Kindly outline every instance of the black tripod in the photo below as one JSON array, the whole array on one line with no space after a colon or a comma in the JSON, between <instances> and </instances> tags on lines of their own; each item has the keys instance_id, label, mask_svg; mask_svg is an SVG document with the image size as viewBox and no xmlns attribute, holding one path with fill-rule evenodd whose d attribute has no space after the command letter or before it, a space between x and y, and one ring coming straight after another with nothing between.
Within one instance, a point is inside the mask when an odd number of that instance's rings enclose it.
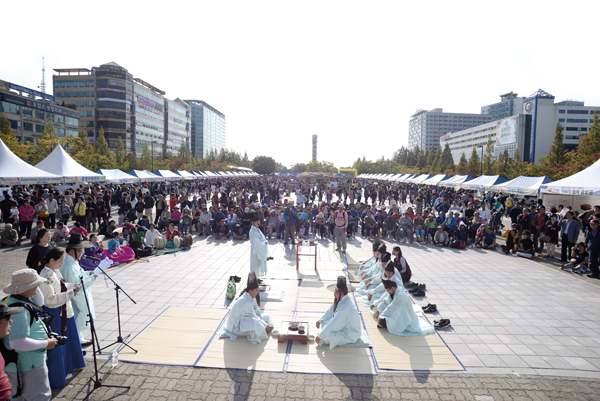
<instances>
[{"instance_id":1,"label":"black tripod","mask_svg":"<svg viewBox=\"0 0 600 401\"><path fill-rule=\"evenodd\" d=\"M137 350L124 342L129 336L128 334L124 339L122 336L120 314L119 291L122 291L135 305L136 303L116 282L107 274L105 270L100 267L95 263L99 270L101 270L104 275L115 285L116 300L118 324L118 336L116 341L102 348L98 347L98 354L101 354L103 350L112 346L116 344L122 344L137 353Z\"/></svg>"},{"instance_id":2,"label":"black tripod","mask_svg":"<svg viewBox=\"0 0 600 401\"><path fill-rule=\"evenodd\" d=\"M81 284L85 299L88 310L88 314L91 334L92 336L93 358L94 362L94 368L95 372L93 377L89 378L93 383L93 388L87 395L83 400L87 400L90 396L96 389L101 387L122 388L129 390L131 386L106 385L102 383L99 377L99 372L97 364L96 350L96 346L97 336L95 329L94 320L90 312L89 301L87 295L85 291L83 277L80 277Z\"/></svg>"}]
</instances>

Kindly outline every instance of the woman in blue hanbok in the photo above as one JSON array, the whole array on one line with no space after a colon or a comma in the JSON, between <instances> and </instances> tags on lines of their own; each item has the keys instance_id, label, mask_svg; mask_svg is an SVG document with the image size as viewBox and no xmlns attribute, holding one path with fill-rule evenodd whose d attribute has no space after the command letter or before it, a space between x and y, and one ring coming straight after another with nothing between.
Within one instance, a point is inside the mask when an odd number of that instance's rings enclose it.
<instances>
[{"instance_id":1,"label":"woman in blue hanbok","mask_svg":"<svg viewBox=\"0 0 600 401\"><path fill-rule=\"evenodd\" d=\"M378 306L375 315L378 320L377 328L386 328L392 334L403 336L421 335L432 333L436 330L425 320L420 318L415 311L411 299L403 286L399 285L393 280L385 280L384 285L388 293Z\"/></svg>"},{"instance_id":2,"label":"woman in blue hanbok","mask_svg":"<svg viewBox=\"0 0 600 401\"><path fill-rule=\"evenodd\" d=\"M85 364L73 310L71 300L80 290L81 284L65 282L59 270L66 256L63 250L53 248L43 259L43 267L39 276L47 280L38 287L44 298L43 310L53 316L53 321L51 325L51 330L61 336L67 336L67 343L56 347L47 352L47 363L50 387L56 389L66 386L66 376L76 369L84 368Z\"/></svg>"},{"instance_id":3,"label":"woman in blue hanbok","mask_svg":"<svg viewBox=\"0 0 600 401\"><path fill-rule=\"evenodd\" d=\"M353 343L359 340L362 333L360 316L355 304L352 299L348 294L349 290L344 276L339 276L334 291L334 303L316 323L317 328L323 327L315 341L320 347L324 344L329 344L329 348L333 349L334 347Z\"/></svg>"},{"instance_id":4,"label":"woman in blue hanbok","mask_svg":"<svg viewBox=\"0 0 600 401\"><path fill-rule=\"evenodd\" d=\"M249 232L249 236L251 245L250 272L254 272L258 276L264 277L267 273L267 261L270 256L268 249L268 243L262 231L258 228L260 225L260 219L254 212L251 217L252 225Z\"/></svg>"},{"instance_id":5,"label":"woman in blue hanbok","mask_svg":"<svg viewBox=\"0 0 600 401\"><path fill-rule=\"evenodd\" d=\"M268 338L268 334L273 330L274 324L273 320L268 316L262 314L259 308L260 305L259 286L255 273L250 273L248 277L248 283L243 295L236 301L232 307L226 324L219 334L225 337L229 337L232 341L236 341L238 337L245 337L254 344L259 343Z\"/></svg>"}]
</instances>

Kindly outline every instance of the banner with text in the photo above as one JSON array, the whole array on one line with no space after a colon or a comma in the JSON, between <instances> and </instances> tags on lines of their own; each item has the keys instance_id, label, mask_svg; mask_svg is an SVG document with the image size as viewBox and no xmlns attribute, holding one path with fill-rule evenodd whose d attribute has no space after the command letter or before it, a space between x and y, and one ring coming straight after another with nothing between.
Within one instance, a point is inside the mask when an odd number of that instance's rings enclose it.
<instances>
[{"instance_id":1,"label":"banner with text","mask_svg":"<svg viewBox=\"0 0 600 401\"><path fill-rule=\"evenodd\" d=\"M498 126L497 129L496 146L512 144L517 142L517 126L518 116L512 116L497 122Z\"/></svg>"}]
</instances>

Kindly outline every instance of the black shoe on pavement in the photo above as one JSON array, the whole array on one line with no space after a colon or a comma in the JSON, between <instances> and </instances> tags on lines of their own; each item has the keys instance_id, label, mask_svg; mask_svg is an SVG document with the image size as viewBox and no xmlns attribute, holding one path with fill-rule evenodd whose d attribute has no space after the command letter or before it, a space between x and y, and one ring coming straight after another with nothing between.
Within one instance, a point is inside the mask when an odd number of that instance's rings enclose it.
<instances>
[{"instance_id":1,"label":"black shoe on pavement","mask_svg":"<svg viewBox=\"0 0 600 401\"><path fill-rule=\"evenodd\" d=\"M437 312L437 306L434 304L430 304L429 306L423 309L424 313L433 313Z\"/></svg>"},{"instance_id":2,"label":"black shoe on pavement","mask_svg":"<svg viewBox=\"0 0 600 401\"><path fill-rule=\"evenodd\" d=\"M443 319L439 320L435 320L434 323L434 328L437 329L437 330L446 328L450 326L450 320L448 319Z\"/></svg>"},{"instance_id":3,"label":"black shoe on pavement","mask_svg":"<svg viewBox=\"0 0 600 401\"><path fill-rule=\"evenodd\" d=\"M600 276L592 275L593 274L588 274L587 277L595 279L600 279Z\"/></svg>"},{"instance_id":4,"label":"black shoe on pavement","mask_svg":"<svg viewBox=\"0 0 600 401\"><path fill-rule=\"evenodd\" d=\"M425 290L426 288L426 284L424 283L420 283L417 285L417 289L418 288L422 290Z\"/></svg>"},{"instance_id":5,"label":"black shoe on pavement","mask_svg":"<svg viewBox=\"0 0 600 401\"><path fill-rule=\"evenodd\" d=\"M418 290L412 294L414 295L412 296L419 297L425 296L425 292L422 290Z\"/></svg>"}]
</instances>

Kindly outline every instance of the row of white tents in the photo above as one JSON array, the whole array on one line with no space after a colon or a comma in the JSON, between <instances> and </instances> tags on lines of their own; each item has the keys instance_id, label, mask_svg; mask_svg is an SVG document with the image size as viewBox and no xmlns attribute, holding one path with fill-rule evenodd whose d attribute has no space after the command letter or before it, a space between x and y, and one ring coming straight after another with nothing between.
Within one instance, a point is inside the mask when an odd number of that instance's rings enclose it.
<instances>
[{"instance_id":1,"label":"row of white tents","mask_svg":"<svg viewBox=\"0 0 600 401\"><path fill-rule=\"evenodd\" d=\"M146 170L133 170L127 173L117 169L111 170L100 169L94 173L78 163L59 145L42 161L35 166L30 165L16 156L0 139L0 185L26 185L60 183L100 183L104 182L119 183L134 183L158 181L171 181L219 178L240 178L258 176L254 171L223 171L219 172L203 171L189 171L180 170L173 172L166 170L158 170L153 173Z\"/></svg>"},{"instance_id":2,"label":"row of white tents","mask_svg":"<svg viewBox=\"0 0 600 401\"><path fill-rule=\"evenodd\" d=\"M484 175L474 178L469 175L459 175L451 177L444 174L440 174L433 176L429 174L414 175L406 174L361 174L357 178L381 181L420 184L435 186L448 187L456 189L481 190L523 195L538 196L545 194L551 195L588 196L595 197L600 195L600 159L591 166L571 176L555 181L545 176L539 177L532 177L520 176L511 180L498 175Z\"/></svg>"},{"instance_id":3,"label":"row of white tents","mask_svg":"<svg viewBox=\"0 0 600 401\"><path fill-rule=\"evenodd\" d=\"M428 174L416 175L404 174L362 174L357 177L361 178L394 182L418 184L443 187L457 189L488 191L535 196L538 196L541 186L552 182L552 180L545 176L541 177L529 177L521 176L511 180L499 175L485 175L475 178L469 175L459 175L451 177L445 174L432 175Z\"/></svg>"}]
</instances>

